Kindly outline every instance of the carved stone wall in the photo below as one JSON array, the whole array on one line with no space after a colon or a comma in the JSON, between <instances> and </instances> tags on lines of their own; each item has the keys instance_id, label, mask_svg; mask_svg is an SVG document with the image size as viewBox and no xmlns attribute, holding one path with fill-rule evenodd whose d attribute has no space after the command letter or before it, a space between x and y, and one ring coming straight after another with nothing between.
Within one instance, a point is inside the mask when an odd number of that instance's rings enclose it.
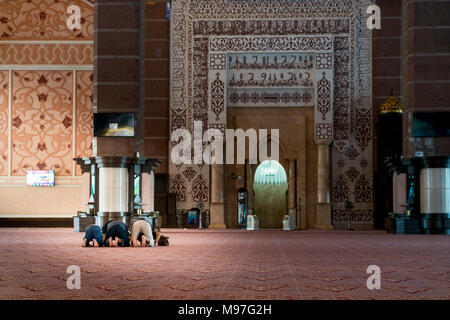
<instances>
[{"instance_id":1,"label":"carved stone wall","mask_svg":"<svg viewBox=\"0 0 450 320\"><path fill-rule=\"evenodd\" d=\"M210 128L226 129L227 85L227 59L234 54L255 53L259 55L279 53L315 54L314 93L315 119L315 139L334 139L332 174L334 223L346 220L345 203L348 199L356 202L352 219L362 224L371 225L373 208L372 202L371 81L371 33L366 27L366 8L371 2L367 0L304 0L275 1L271 0L254 1L208 0L173 0L172 4L171 23L171 93L170 130L187 127L192 133L194 120L203 120L203 130ZM177 166L171 163L169 169L172 190L177 193L177 209L187 209L197 204L194 195L197 188L195 176L202 175L202 181L209 177L209 167L202 165L185 165ZM240 104L251 101L250 96L239 97Z\"/></svg>"}]
</instances>

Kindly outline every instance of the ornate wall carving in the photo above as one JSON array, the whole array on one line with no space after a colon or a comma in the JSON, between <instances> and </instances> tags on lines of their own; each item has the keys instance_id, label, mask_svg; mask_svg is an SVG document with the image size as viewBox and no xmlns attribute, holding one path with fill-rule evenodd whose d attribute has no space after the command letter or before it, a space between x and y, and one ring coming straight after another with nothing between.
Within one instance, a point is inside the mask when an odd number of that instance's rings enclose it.
<instances>
[{"instance_id":1,"label":"ornate wall carving","mask_svg":"<svg viewBox=\"0 0 450 320\"><path fill-rule=\"evenodd\" d=\"M92 2L79 0L72 1L66 0L55 1L51 0L20 0L16 1L0 1L0 61L4 64L31 65L35 64L48 65L93 65L93 35L94 27L93 23L94 15ZM66 22L70 15L65 12L70 5L79 5L81 12L81 30L70 30L67 26ZM62 41L56 43L52 41ZM26 41L35 41L32 43Z\"/></svg>"},{"instance_id":2,"label":"ornate wall carving","mask_svg":"<svg viewBox=\"0 0 450 320\"><path fill-rule=\"evenodd\" d=\"M75 139L75 157L90 157L92 154L93 128L93 71L76 71L76 106ZM81 176L81 169L76 165L76 174Z\"/></svg>"},{"instance_id":3,"label":"ornate wall carving","mask_svg":"<svg viewBox=\"0 0 450 320\"><path fill-rule=\"evenodd\" d=\"M0 60L4 64L31 65L39 64L42 65L53 65L57 64L64 65L93 65L93 44L84 44L44 43L39 44L29 43L16 43L2 44L0 40Z\"/></svg>"},{"instance_id":4,"label":"ornate wall carving","mask_svg":"<svg viewBox=\"0 0 450 320\"><path fill-rule=\"evenodd\" d=\"M93 21L94 17L92 5L80 0L61 0L57 1L53 0L18 0L14 1L4 1L0 2L0 39L5 40L92 40L94 30ZM67 27L66 22L70 15L66 13L66 9L71 5L76 5L80 7L81 19L80 18L81 30L71 30Z\"/></svg>"},{"instance_id":5,"label":"ornate wall carving","mask_svg":"<svg viewBox=\"0 0 450 320\"><path fill-rule=\"evenodd\" d=\"M0 70L0 175L8 176L8 167L11 166L11 176L24 176L27 170L44 169L53 169L57 176L67 176L82 175L79 170L73 171L73 157L88 157L92 154L93 74L92 70L53 70L41 71L11 70L12 85L11 90L11 116L8 115L9 104L8 99L9 86L8 84L9 70ZM11 146L7 145L9 130L11 130ZM76 93L72 91L75 72L75 82Z\"/></svg>"},{"instance_id":6,"label":"ornate wall carving","mask_svg":"<svg viewBox=\"0 0 450 320\"><path fill-rule=\"evenodd\" d=\"M12 155L11 159L12 165L12 175L23 175L28 170L37 168L42 170L47 169L55 170L56 174L64 176L72 175L72 156L73 94L73 78L72 71L13 71L12 80L12 104L11 125Z\"/></svg>"},{"instance_id":7,"label":"ornate wall carving","mask_svg":"<svg viewBox=\"0 0 450 320\"><path fill-rule=\"evenodd\" d=\"M371 2L367 0L265 0L257 1L203 0L173 0L171 22L171 130L181 127L193 130L193 120L208 121L205 127L225 129L226 125L226 89L222 91L220 83L227 81L226 64L228 54L234 53L257 52L261 54L269 52L279 53L292 51L301 52L312 52L316 54L316 81L321 80L315 103L315 129L316 139L333 139L333 189L340 190L344 182L349 194L356 192L355 179L351 180L345 173L352 167L365 176L370 187L372 183L372 153L370 120L371 114L370 98L371 94L371 44L370 32L365 28L366 8ZM265 97L239 92L239 94L230 94L228 104L238 104L264 101ZM372 203L368 201L355 203L360 213L368 216L358 221L371 221ZM177 177L186 167L169 164L170 177ZM339 195L335 200L334 210L345 210L345 196ZM197 173L201 173L204 178L209 176L209 166L193 166ZM188 209L196 205L186 197L186 201L178 202L178 208ZM345 155L350 147L355 149L359 155L352 160ZM302 99L302 97L281 95L278 99ZM186 184L186 193L193 193L192 181ZM340 222L340 215L334 214L335 221ZM179 179L171 179L177 183Z\"/></svg>"}]
</instances>

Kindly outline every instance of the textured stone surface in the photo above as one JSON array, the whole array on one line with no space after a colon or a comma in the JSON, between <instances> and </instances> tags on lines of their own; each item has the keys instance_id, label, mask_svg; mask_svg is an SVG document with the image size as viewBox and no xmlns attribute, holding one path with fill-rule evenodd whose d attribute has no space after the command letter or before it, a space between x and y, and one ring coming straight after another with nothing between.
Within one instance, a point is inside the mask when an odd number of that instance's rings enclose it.
<instances>
[{"instance_id":1,"label":"textured stone surface","mask_svg":"<svg viewBox=\"0 0 450 320\"><path fill-rule=\"evenodd\" d=\"M403 72L402 87L404 99L404 107L405 113L403 127L403 157L414 157L415 151L421 151L426 156L449 156L450 137L413 138L412 124L412 114L416 112L436 112L447 111L450 103L450 93L448 89L450 78L448 56L450 52L450 45L448 40L450 37L448 13L449 3L445 1L441 2L416 2L403 0L403 8L404 14L402 28L403 37L402 50L403 61L402 68Z\"/></svg>"},{"instance_id":2,"label":"textured stone surface","mask_svg":"<svg viewBox=\"0 0 450 320\"><path fill-rule=\"evenodd\" d=\"M208 123L204 127L227 127L228 104L224 90L227 73L221 59L226 53L249 52L261 54L276 52L296 53L305 51L333 57L332 69L328 69L324 76L321 69L327 69L328 64L319 63L320 72L315 77L318 92L315 103L316 109L314 136L323 139L334 139L332 155L333 161L332 185L336 185L339 175L350 166L357 166L366 178L363 185L349 181L345 181L353 190L365 188L365 198L357 204L360 214L358 219L361 224L371 225L373 208L371 189L365 187L367 182L372 185L372 110L371 106L372 82L371 76L372 34L358 22L367 19L366 9L370 1L317 1L241 1L217 0L211 1L195 0L191 1L177 0L172 2L171 31L171 102L170 131L183 127L191 130L196 119ZM178 199L177 208L188 209L194 205L189 196L192 184L184 181L188 196ZM174 179L186 167L170 165L171 187L176 188L181 179ZM353 164L342 155L350 148L356 149L360 157ZM194 168L199 173L208 176L209 167ZM344 202L336 203L336 210L345 210ZM247 104L248 100L240 98L240 104ZM339 159L343 164L342 168L337 166ZM363 159L366 165L358 165Z\"/></svg>"}]
</instances>

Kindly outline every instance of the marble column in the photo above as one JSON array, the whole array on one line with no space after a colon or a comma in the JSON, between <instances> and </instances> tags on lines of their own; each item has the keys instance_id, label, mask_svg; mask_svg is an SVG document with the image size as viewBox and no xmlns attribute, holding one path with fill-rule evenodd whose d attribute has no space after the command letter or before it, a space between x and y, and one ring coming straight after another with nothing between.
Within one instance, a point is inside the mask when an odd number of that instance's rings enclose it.
<instances>
[{"instance_id":1,"label":"marble column","mask_svg":"<svg viewBox=\"0 0 450 320\"><path fill-rule=\"evenodd\" d=\"M296 193L296 167L296 160L294 159L289 159L289 178L288 183L289 181L288 194L288 208L289 216L294 216L296 221L296 225L298 228L298 222L296 203L297 194Z\"/></svg>"},{"instance_id":2,"label":"marble column","mask_svg":"<svg viewBox=\"0 0 450 320\"><path fill-rule=\"evenodd\" d=\"M420 198L421 214L445 214L450 213L450 168L422 168L420 175Z\"/></svg>"},{"instance_id":3,"label":"marble column","mask_svg":"<svg viewBox=\"0 0 450 320\"><path fill-rule=\"evenodd\" d=\"M209 228L214 229L224 229L226 228L224 216L224 168L222 164L214 164L210 166L211 174L211 181L210 185L211 189L210 210L210 223Z\"/></svg>"},{"instance_id":4,"label":"marble column","mask_svg":"<svg viewBox=\"0 0 450 320\"><path fill-rule=\"evenodd\" d=\"M144 171L141 175L142 183L141 198L143 203L144 203L143 207L143 211L146 212L151 212L155 211L154 206L154 193L155 187L154 176L154 172L152 169L151 173L145 172Z\"/></svg>"},{"instance_id":5,"label":"marble column","mask_svg":"<svg viewBox=\"0 0 450 320\"><path fill-rule=\"evenodd\" d=\"M149 207L149 211L151 212L155 211L155 205L154 207L155 199L155 174L153 169L150 174L150 196Z\"/></svg>"},{"instance_id":6,"label":"marble column","mask_svg":"<svg viewBox=\"0 0 450 320\"><path fill-rule=\"evenodd\" d=\"M145 5L143 1L133 0L121 1L94 1L94 50L93 55L94 63L93 108L95 113L133 113L135 118L135 133L133 137L93 137L93 156L107 162L99 167L98 214L99 221L122 218L131 214L133 210L133 203L131 182L128 177L133 178L129 163L138 153L143 154L143 135L145 130L144 109L145 69ZM121 156L126 163L120 164Z\"/></svg>"},{"instance_id":7,"label":"marble column","mask_svg":"<svg viewBox=\"0 0 450 320\"><path fill-rule=\"evenodd\" d=\"M247 168L247 190L248 194L247 205L248 210L247 214L249 215L253 214L253 197L254 199L253 192L254 171L255 171L254 165L248 163Z\"/></svg>"},{"instance_id":8,"label":"marble column","mask_svg":"<svg viewBox=\"0 0 450 320\"><path fill-rule=\"evenodd\" d=\"M317 194L316 215L316 219L315 228L320 229L333 229L331 218L330 187L331 166L330 161L330 148L331 140L318 140L316 142L318 146L317 169Z\"/></svg>"},{"instance_id":9,"label":"marble column","mask_svg":"<svg viewBox=\"0 0 450 320\"><path fill-rule=\"evenodd\" d=\"M407 195L406 197L407 191L407 177L406 173L402 173L398 174L394 171L393 178L393 213L406 214Z\"/></svg>"},{"instance_id":10,"label":"marble column","mask_svg":"<svg viewBox=\"0 0 450 320\"><path fill-rule=\"evenodd\" d=\"M127 224L128 207L129 203L128 194L128 171L126 167L100 167L99 170L98 210L96 220L97 225L102 225L109 220L121 220Z\"/></svg>"}]
</instances>

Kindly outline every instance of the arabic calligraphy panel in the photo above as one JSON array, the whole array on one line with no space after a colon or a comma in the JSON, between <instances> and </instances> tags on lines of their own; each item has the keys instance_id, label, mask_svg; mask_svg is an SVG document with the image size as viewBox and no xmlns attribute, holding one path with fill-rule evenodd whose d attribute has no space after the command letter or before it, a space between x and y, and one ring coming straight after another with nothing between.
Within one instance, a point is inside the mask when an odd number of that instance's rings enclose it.
<instances>
[{"instance_id":1,"label":"arabic calligraphy panel","mask_svg":"<svg viewBox=\"0 0 450 320\"><path fill-rule=\"evenodd\" d=\"M227 58L227 106L233 106L314 106L315 60L315 53L275 53L228 53Z\"/></svg>"}]
</instances>

